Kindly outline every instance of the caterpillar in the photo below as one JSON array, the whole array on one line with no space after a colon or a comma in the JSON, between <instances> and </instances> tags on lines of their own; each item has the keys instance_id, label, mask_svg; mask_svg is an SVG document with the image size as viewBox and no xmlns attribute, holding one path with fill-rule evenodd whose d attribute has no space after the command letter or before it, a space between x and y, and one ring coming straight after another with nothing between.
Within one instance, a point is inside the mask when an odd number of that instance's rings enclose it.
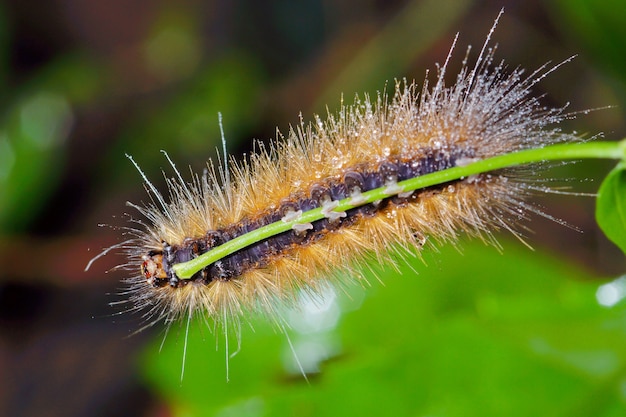
<instances>
[{"instance_id":1,"label":"caterpillar","mask_svg":"<svg viewBox=\"0 0 626 417\"><path fill-rule=\"evenodd\" d=\"M226 168L209 161L206 171L186 181L166 154L174 175L167 178L167 197L155 187L131 157L145 183L151 202L141 205L129 203L144 218L125 230L130 238L104 251L98 257L119 248L128 259L117 268L130 271L124 303L129 311L141 311L148 327L162 321L168 324L198 316L223 329L238 327L250 315L265 315L280 324L280 306L295 304L300 293L320 294L327 285L345 285L348 278L358 282L367 260L392 265L410 254L418 257L425 245L455 244L462 233L497 245L495 233L503 229L521 238L520 231L532 213L550 217L528 200L534 193L550 191L535 179L539 167L498 169L416 189L407 189L403 184L413 179L509 153L580 140L576 135L562 132L557 125L569 116L562 108L546 108L532 92L534 86L561 65L545 65L528 75L521 68L509 70L504 62L496 63L490 42L497 18L472 66L466 57L453 84L446 85L446 72L456 46L458 34L432 85L427 74L422 86L405 80L395 82L391 94L381 92L373 99L365 95L324 119L316 115L310 124L302 123L266 146L259 142L249 158L241 163L225 156ZM248 242L245 246L194 268L184 276L180 267L266 226L285 224L285 230ZM316 217L304 218L315 210Z\"/></svg>"}]
</instances>

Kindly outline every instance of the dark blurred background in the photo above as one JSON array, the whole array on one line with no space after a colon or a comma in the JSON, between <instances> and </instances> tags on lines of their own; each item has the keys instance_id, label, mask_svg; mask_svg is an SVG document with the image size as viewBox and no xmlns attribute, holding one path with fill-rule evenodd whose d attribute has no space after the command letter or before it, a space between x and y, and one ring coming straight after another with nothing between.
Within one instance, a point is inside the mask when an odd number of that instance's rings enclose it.
<instances>
[{"instance_id":1,"label":"dark blurred background","mask_svg":"<svg viewBox=\"0 0 626 417\"><path fill-rule=\"evenodd\" d=\"M146 198L139 175L124 155L131 154L157 186L164 185L160 169L168 167L160 149L166 150L182 171L201 170L220 144L217 113L222 111L229 152L238 156L252 149L252 139L267 140L276 137L276 126L284 133L302 117L308 122L313 114L337 110L342 95L350 103L355 93L376 93L395 78L423 79L425 71L444 61L456 32L460 32L459 53L469 44L479 48L501 7L506 10L493 39L500 46L496 57L531 70L548 61L559 62L577 53L578 57L536 86L548 105L561 106L568 103L571 111L613 106L583 115L563 126L590 137L602 132L609 140L626 136L626 4L622 1L563 0L541 1L402 0L210 1L179 1L115 0L97 3L73 0L7 0L0 4L0 382L0 414L7 416L49 416L168 415L165 407L136 373L136 356L151 334L146 332L127 338L139 321L114 315L108 303L114 300L120 274L104 272L121 261L118 255L106 256L84 273L89 258L120 239L119 231L97 224L124 225L125 201L140 202ZM616 250L598 232L593 219L593 198L560 196L554 201L541 200L550 213L582 229L583 233L537 219L531 239L602 275L617 273L624 265ZM588 162L582 174L567 165L564 172L585 182L571 181L572 189L594 192L611 164Z\"/></svg>"}]
</instances>

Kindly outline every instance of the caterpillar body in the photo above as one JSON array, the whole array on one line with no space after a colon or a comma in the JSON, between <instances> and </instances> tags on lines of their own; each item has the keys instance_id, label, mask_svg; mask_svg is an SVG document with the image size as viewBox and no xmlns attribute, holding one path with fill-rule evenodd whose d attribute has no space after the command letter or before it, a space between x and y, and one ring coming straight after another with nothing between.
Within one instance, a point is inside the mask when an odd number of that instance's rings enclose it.
<instances>
[{"instance_id":1,"label":"caterpillar body","mask_svg":"<svg viewBox=\"0 0 626 417\"><path fill-rule=\"evenodd\" d=\"M542 214L528 199L534 192L548 190L533 178L537 169L502 169L408 192L399 184L408 179L520 150L578 140L577 136L561 132L556 125L568 116L561 108L546 108L531 93L534 85L559 66L544 66L527 76L522 69L507 70L505 63L494 64L494 49L488 47L494 25L474 65L470 66L466 58L454 83L448 87L443 79L457 39L431 87L426 76L422 89L415 82L396 81L390 98L385 92L372 99L367 96L341 108L338 113L299 126L266 147L261 144L245 163L230 162L228 168L217 168L210 161L206 172L186 182L170 160L175 175L167 180L169 198L164 197L140 171L153 202L145 205L129 204L145 217L138 227L129 229L131 238L115 246L127 254L127 262L119 266L131 271L126 292L130 310L143 310L149 325L163 320L168 324L182 318L200 317L214 321L220 327L236 326L250 314L264 314L279 322L279 306L296 302L301 291L318 295L327 284L344 285L339 275L359 280L360 263L373 258L378 263L393 263L408 253L418 254L427 241L439 244L456 241L462 233L497 244L492 233L505 229L516 235L531 212ZM281 221L294 223L290 229L252 243L201 268L188 277L181 278L175 267L261 227ZM321 208L322 217L314 221L297 221L305 212ZM383 197L363 204L363 193L382 188ZM337 203L347 199L354 203L349 210L337 210Z\"/></svg>"}]
</instances>

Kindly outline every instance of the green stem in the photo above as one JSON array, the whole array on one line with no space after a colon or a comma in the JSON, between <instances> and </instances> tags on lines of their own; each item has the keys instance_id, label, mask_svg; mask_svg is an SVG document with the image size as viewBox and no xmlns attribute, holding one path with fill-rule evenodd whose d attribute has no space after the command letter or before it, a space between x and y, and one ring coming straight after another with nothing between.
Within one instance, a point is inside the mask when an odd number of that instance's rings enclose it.
<instances>
[{"instance_id":1,"label":"green stem","mask_svg":"<svg viewBox=\"0 0 626 417\"><path fill-rule=\"evenodd\" d=\"M534 149L530 149L497 156L477 161L464 166L459 166L409 179L398 183L399 189L392 193L385 186L362 193L356 203L352 197L338 201L336 207L331 211L338 212L344 212L351 209L393 196L402 192L410 192L424 188L464 178L469 176L509 167L552 160L585 159L620 159L626 161L626 139L619 142L595 142L560 144ZM312 223L326 217L321 207L303 213L296 219L289 221L281 220L254 230L229 241L187 262L176 264L172 266L177 276L182 279L188 279L207 266L231 254L265 239L272 237L292 229L294 225Z\"/></svg>"}]
</instances>

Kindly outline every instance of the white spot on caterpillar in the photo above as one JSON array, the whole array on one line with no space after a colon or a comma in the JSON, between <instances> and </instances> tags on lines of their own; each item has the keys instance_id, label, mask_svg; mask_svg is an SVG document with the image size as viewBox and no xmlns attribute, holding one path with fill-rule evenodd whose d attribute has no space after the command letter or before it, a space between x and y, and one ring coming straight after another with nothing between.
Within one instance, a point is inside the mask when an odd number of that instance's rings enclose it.
<instances>
[{"instance_id":1,"label":"white spot on caterpillar","mask_svg":"<svg viewBox=\"0 0 626 417\"><path fill-rule=\"evenodd\" d=\"M322 214L332 222L340 219L347 216L346 212L340 211L334 211L334 209L338 207L339 201L325 200L322 206Z\"/></svg>"},{"instance_id":2,"label":"white spot on caterpillar","mask_svg":"<svg viewBox=\"0 0 626 417\"><path fill-rule=\"evenodd\" d=\"M409 192L404 192L398 193L398 197L403 198L408 198L412 196L414 192L415 191L407 191Z\"/></svg>"},{"instance_id":3,"label":"white spot on caterpillar","mask_svg":"<svg viewBox=\"0 0 626 417\"><path fill-rule=\"evenodd\" d=\"M480 161L480 158L475 158L463 157L457 159L455 164L459 167L464 167L473 163L476 162Z\"/></svg>"},{"instance_id":4,"label":"white spot on caterpillar","mask_svg":"<svg viewBox=\"0 0 626 417\"><path fill-rule=\"evenodd\" d=\"M355 206L359 206L365 204L367 200L362 194L360 190L358 188L354 188L350 195L351 199L350 198L349 204Z\"/></svg>"},{"instance_id":5,"label":"white spot on caterpillar","mask_svg":"<svg viewBox=\"0 0 626 417\"><path fill-rule=\"evenodd\" d=\"M288 223L294 221L296 221L300 219L302 215L302 210L295 211L291 210L286 213L281 219L283 222Z\"/></svg>"},{"instance_id":6,"label":"white spot on caterpillar","mask_svg":"<svg viewBox=\"0 0 626 417\"><path fill-rule=\"evenodd\" d=\"M385 188L383 192L388 195L396 195L401 193L405 190L404 189L401 185L400 187L395 180L393 180L385 183Z\"/></svg>"},{"instance_id":7,"label":"white spot on caterpillar","mask_svg":"<svg viewBox=\"0 0 626 417\"><path fill-rule=\"evenodd\" d=\"M291 210L284 215L281 219L284 223L288 223L300 220L302 216L302 210L295 211ZM305 232L307 230L313 229L313 224L306 222L308 223L297 223L292 225L292 230L293 230L299 233Z\"/></svg>"},{"instance_id":8,"label":"white spot on caterpillar","mask_svg":"<svg viewBox=\"0 0 626 417\"><path fill-rule=\"evenodd\" d=\"M307 230L313 229L313 227L312 223L297 223L292 226L292 229L297 232L304 232Z\"/></svg>"}]
</instances>

